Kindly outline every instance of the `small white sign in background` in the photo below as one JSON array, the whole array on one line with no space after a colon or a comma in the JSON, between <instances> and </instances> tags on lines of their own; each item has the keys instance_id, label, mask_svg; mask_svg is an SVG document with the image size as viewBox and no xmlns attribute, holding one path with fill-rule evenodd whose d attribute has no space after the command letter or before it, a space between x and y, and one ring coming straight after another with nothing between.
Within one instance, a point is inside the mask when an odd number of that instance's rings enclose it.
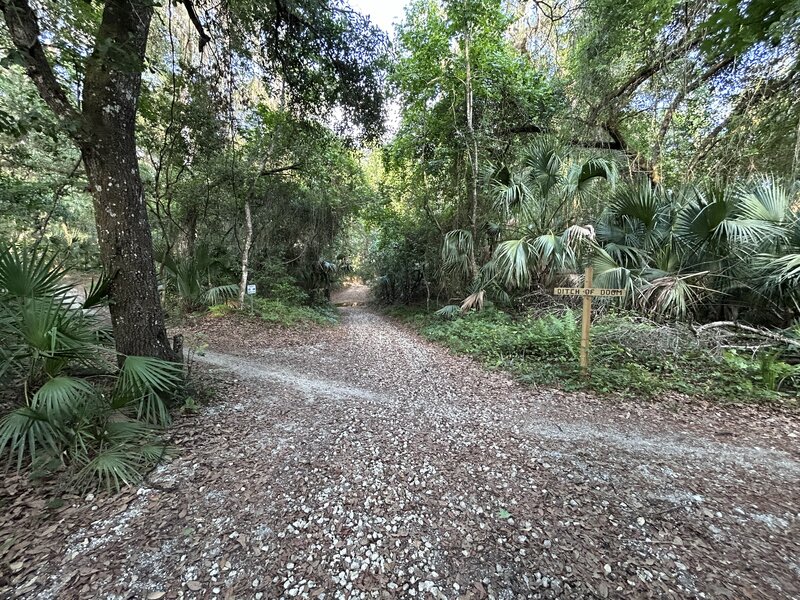
<instances>
[{"instance_id":1,"label":"small white sign in background","mask_svg":"<svg viewBox=\"0 0 800 600\"><path fill-rule=\"evenodd\" d=\"M256 293L256 285L254 284L248 284L246 288L246 291L248 295L255 295Z\"/></svg>"}]
</instances>

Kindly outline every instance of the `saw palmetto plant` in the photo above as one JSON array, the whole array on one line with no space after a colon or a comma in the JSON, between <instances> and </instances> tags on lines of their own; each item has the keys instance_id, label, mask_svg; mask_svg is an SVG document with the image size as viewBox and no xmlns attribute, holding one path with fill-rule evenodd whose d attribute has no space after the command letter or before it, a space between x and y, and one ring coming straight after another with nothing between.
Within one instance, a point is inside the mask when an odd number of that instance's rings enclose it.
<instances>
[{"instance_id":1,"label":"saw palmetto plant","mask_svg":"<svg viewBox=\"0 0 800 600\"><path fill-rule=\"evenodd\" d=\"M4 341L0 356L0 376L8 388L16 391L16 406L0 422L0 454L17 469L29 468L39 473L60 473L71 478L80 489L100 485L113 489L136 482L144 470L158 461L166 449L158 438L158 429L170 421L167 400L179 389L183 379L182 366L148 357L128 356L119 365L107 345L108 337L101 320L88 309L101 303L107 287L105 280L93 284L81 300L62 280L67 271L52 257L11 250L0 255L0 332Z\"/></svg>"},{"instance_id":2,"label":"saw palmetto plant","mask_svg":"<svg viewBox=\"0 0 800 600\"><path fill-rule=\"evenodd\" d=\"M206 245L200 245L191 257L175 257L168 254L162 261L167 280L169 291L177 296L183 310L190 311L203 309L235 297L239 291L239 286L235 284L215 285L212 279L218 276L219 266Z\"/></svg>"},{"instance_id":3,"label":"saw palmetto plant","mask_svg":"<svg viewBox=\"0 0 800 600\"><path fill-rule=\"evenodd\" d=\"M552 140L544 137L525 151L518 165L492 170L485 187L494 199L494 221L507 223L498 234L491 258L482 265L469 292L485 289L490 298L576 282L570 279L591 264L597 286L626 289L622 303L652 316L669 319L704 318L735 318L744 309L760 320L785 323L800 315L800 220L796 195L790 187L773 178L765 177L722 185L689 185L677 190L664 189L644 177L620 184L615 163L601 158L572 154ZM470 231L456 230L445 235L442 253L443 266L464 275L468 273L467 257L474 252Z\"/></svg>"},{"instance_id":4,"label":"saw palmetto plant","mask_svg":"<svg viewBox=\"0 0 800 600\"><path fill-rule=\"evenodd\" d=\"M594 227L585 223L598 203L604 189L614 185L618 178L618 167L614 161L593 155L575 156L551 137L542 137L525 150L518 164L508 167L487 167L484 176L484 187L493 199L494 221L506 224L491 232L496 244L488 260L481 266L473 286L496 295L537 286L550 285L565 273L576 269L582 255L595 236ZM442 253L443 268L466 274L468 270L468 258L473 251L474 240L468 230L453 230L445 236Z\"/></svg>"},{"instance_id":5,"label":"saw palmetto plant","mask_svg":"<svg viewBox=\"0 0 800 600\"><path fill-rule=\"evenodd\" d=\"M692 186L675 193L642 183L617 190L597 223L598 248L592 259L597 284L628 289L627 301L632 306L653 314L673 318L684 318L702 313L712 317L755 307L774 313L780 321L799 315L796 266L798 214L788 187L769 177L723 186Z\"/></svg>"}]
</instances>

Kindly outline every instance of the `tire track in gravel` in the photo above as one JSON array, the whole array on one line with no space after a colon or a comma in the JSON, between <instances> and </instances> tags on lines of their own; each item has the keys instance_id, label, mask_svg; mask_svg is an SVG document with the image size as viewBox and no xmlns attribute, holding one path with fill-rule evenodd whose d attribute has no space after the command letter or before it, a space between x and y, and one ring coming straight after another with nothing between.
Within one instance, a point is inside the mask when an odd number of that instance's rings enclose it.
<instances>
[{"instance_id":1,"label":"tire track in gravel","mask_svg":"<svg viewBox=\"0 0 800 600\"><path fill-rule=\"evenodd\" d=\"M474 600L638 598L713 598L800 599L799 462L797 452L798 416L768 410L683 404L621 403L582 394L521 386L501 372L488 371L468 358L453 355L382 316L361 308L346 308L339 328L296 332L267 330L252 322L209 320L198 325L210 349L196 360L227 390L222 399L177 422L169 433L179 454L156 470L141 487L122 497L72 499L70 510L84 521L59 520L69 526L59 551L39 560L39 591L31 596L45 600L154 598L195 600L304 598Z\"/></svg>"},{"instance_id":2,"label":"tire track in gravel","mask_svg":"<svg viewBox=\"0 0 800 600\"><path fill-rule=\"evenodd\" d=\"M628 452L645 454L665 458L690 458L694 460L715 461L734 464L747 469L767 469L787 475L800 476L800 461L784 451L737 447L721 442L702 438L682 439L667 432L650 435L630 431L626 433L588 423L558 422L537 419L522 411L513 411L520 414L505 415L505 427L527 420L529 424L522 430L529 435L572 444L591 443L607 449L611 447ZM375 391L368 388L349 385L285 368L276 368L229 354L206 352L195 357L199 362L225 369L245 378L278 382L295 388L305 393L335 398L345 403L349 398L382 404L396 403L400 400L389 393ZM423 408L427 413L450 419L455 427L464 417L475 418L473 413L454 416L459 407L447 407L447 411L437 411L437 407L426 404ZM486 408L484 418L489 422L495 421L496 411ZM514 430L519 431L519 427L511 426Z\"/></svg>"}]
</instances>

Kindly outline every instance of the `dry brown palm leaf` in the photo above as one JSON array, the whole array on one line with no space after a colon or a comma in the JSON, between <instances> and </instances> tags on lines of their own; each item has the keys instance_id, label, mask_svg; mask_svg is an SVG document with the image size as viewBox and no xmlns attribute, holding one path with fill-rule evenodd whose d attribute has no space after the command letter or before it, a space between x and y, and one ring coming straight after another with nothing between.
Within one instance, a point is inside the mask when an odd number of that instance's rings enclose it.
<instances>
[{"instance_id":1,"label":"dry brown palm leaf","mask_svg":"<svg viewBox=\"0 0 800 600\"><path fill-rule=\"evenodd\" d=\"M475 309L479 311L484 308L485 298L485 290L481 289L465 298L462 303L460 309L463 314Z\"/></svg>"}]
</instances>

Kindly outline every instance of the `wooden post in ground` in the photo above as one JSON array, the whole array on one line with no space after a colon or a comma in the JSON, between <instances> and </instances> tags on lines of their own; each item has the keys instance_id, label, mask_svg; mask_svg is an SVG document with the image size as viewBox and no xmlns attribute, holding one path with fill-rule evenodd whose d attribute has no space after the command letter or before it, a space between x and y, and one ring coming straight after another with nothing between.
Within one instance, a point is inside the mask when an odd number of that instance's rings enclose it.
<instances>
[{"instance_id":1,"label":"wooden post in ground","mask_svg":"<svg viewBox=\"0 0 800 600\"><path fill-rule=\"evenodd\" d=\"M592 267L587 267L585 271L585 279L583 288L554 288L554 294L558 296L581 296L583 300L582 323L580 354L580 365L583 376L588 376L589 372L589 355L588 357L591 320L592 297L596 296L601 297L620 297L624 296L624 289L610 288L593 288L593 272Z\"/></svg>"},{"instance_id":2,"label":"wooden post in ground","mask_svg":"<svg viewBox=\"0 0 800 600\"><path fill-rule=\"evenodd\" d=\"M582 375L587 378L589 372L589 340L591 320L591 314L592 298L591 291L593 280L593 270L590 265L585 271L584 290L589 291L583 297L582 323L580 353L580 364Z\"/></svg>"}]
</instances>

